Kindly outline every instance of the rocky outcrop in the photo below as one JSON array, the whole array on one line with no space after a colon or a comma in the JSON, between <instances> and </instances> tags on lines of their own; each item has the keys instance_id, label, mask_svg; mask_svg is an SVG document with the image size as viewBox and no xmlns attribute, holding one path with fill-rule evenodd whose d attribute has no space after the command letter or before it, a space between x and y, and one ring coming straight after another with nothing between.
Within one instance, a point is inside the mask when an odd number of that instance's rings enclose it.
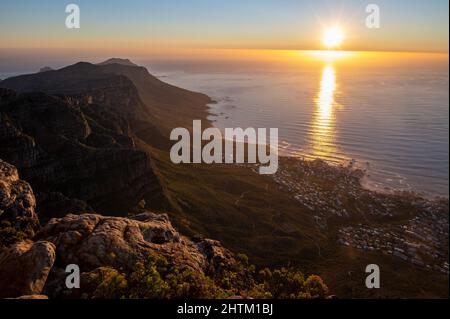
<instances>
[{"instance_id":1,"label":"rocky outcrop","mask_svg":"<svg viewBox=\"0 0 450 319\"><path fill-rule=\"evenodd\" d=\"M180 234L172 225L167 215L146 212L132 217L108 217L91 213L75 215L69 214L61 218L53 218L32 237L37 228L33 228L33 233L27 236L33 240L21 240L17 237L9 237L7 241L13 243L8 247L0 247L0 298L44 298L43 293L54 298L60 298L68 294L73 297L81 297L80 293L87 290L69 291L65 285L66 274L65 269L68 264L77 264L81 271L81 280L85 289L95 291L97 287L91 287L93 277L97 278L95 285L109 285L118 275L132 273L138 264L144 264L151 258L164 257L170 265L179 269L191 269L197 274L213 276L218 273L225 267L231 267L237 263L231 252L222 247L218 241L200 238L189 238ZM26 217L37 221L33 191L27 183L20 180L16 168L0 160L0 202L3 210L2 218L9 215L11 224L16 225L20 233L26 225L18 222ZM46 200L60 200L61 194L53 193ZM0 225L0 234L4 231L4 221Z\"/></svg>"},{"instance_id":2,"label":"rocky outcrop","mask_svg":"<svg viewBox=\"0 0 450 319\"><path fill-rule=\"evenodd\" d=\"M53 264L55 260L55 246L48 242L41 241L33 243L32 241L23 241L15 244L8 249L4 249L0 254L0 298L5 298L18 297L26 295L38 295L41 293Z\"/></svg>"},{"instance_id":3,"label":"rocky outcrop","mask_svg":"<svg viewBox=\"0 0 450 319\"><path fill-rule=\"evenodd\" d=\"M35 232L39 226L38 218L35 211L36 201L32 189L28 183L19 179L19 175L17 169L13 166L5 162L0 159L0 221L2 228L0 231L0 246L6 246L13 243L23 237L33 237Z\"/></svg>"},{"instance_id":4,"label":"rocky outcrop","mask_svg":"<svg viewBox=\"0 0 450 319\"><path fill-rule=\"evenodd\" d=\"M58 265L78 264L82 272L88 272L100 267L108 266L128 272L132 271L135 267L137 262L145 262L151 254L156 253L165 257L174 265L181 268L188 267L198 272L209 274L218 270L221 266L234 263L233 255L221 246L219 242L206 239L190 239L182 235L175 230L166 215L159 215L152 213L144 213L131 218L107 217L94 214L71 215L58 219L53 219L38 233L37 238L51 242L57 247Z\"/></svg>"},{"instance_id":5,"label":"rocky outcrop","mask_svg":"<svg viewBox=\"0 0 450 319\"><path fill-rule=\"evenodd\" d=\"M194 239L183 236L173 227L167 216L147 212L131 218L117 217L107 217L95 214L69 215L63 218L51 220L40 232L36 238L42 240L48 240L56 246L57 259L44 289L44 293L53 298L60 298L65 295L74 298L80 298L83 293L92 292L100 287L113 285L118 275L133 273L138 268L138 264L145 264L151 259L162 257L172 266L181 271L187 269L193 270L198 275L214 276L226 267L233 267L237 263L231 252L222 247L219 242L207 239ZM81 289L68 290L65 285L65 281L67 274L64 269L68 264L75 264L79 266L81 274ZM92 284L92 277L98 278Z\"/></svg>"},{"instance_id":6,"label":"rocky outcrop","mask_svg":"<svg viewBox=\"0 0 450 319\"><path fill-rule=\"evenodd\" d=\"M46 202L49 193L61 193L59 197L71 200L79 207L84 205L79 201L86 202L88 206L102 213L111 214L125 213L142 199L158 208L164 201L163 191L151 165L151 160L148 154L137 149L127 121L118 114L104 106L95 104L89 104L65 97L57 97L42 93L17 94L9 90L0 89L0 157L17 167L23 176L33 187L40 202ZM50 207L40 206L40 217L46 220L54 216L61 216L61 212L51 210L59 206L54 203Z\"/></svg>"}]
</instances>

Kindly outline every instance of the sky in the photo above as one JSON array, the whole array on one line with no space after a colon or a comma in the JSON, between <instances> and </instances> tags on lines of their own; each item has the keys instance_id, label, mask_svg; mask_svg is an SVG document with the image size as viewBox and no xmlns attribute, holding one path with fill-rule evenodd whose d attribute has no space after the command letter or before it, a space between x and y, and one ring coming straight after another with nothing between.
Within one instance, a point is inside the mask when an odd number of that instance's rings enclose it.
<instances>
[{"instance_id":1,"label":"sky","mask_svg":"<svg viewBox=\"0 0 450 319\"><path fill-rule=\"evenodd\" d=\"M70 1L52 0L0 0L0 50L5 49L63 49L118 52L126 50L144 54L153 51L199 49L322 49L321 38L324 29L334 24L344 28L345 38L342 49L351 50L448 52L449 0L443 0L248 0L134 0L123 1L113 0L74 0ZM71 2L79 5L81 13L81 29L67 29L65 25L65 6ZM366 14L365 9L370 2L380 6L381 28L369 30L365 25Z\"/></svg>"}]
</instances>

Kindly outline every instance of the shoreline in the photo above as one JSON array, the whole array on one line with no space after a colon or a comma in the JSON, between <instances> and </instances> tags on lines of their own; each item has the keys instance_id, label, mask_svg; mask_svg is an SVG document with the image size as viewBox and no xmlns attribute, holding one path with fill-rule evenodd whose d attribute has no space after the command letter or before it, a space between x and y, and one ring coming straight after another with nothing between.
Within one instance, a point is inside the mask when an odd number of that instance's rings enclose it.
<instances>
[{"instance_id":1,"label":"shoreline","mask_svg":"<svg viewBox=\"0 0 450 319\"><path fill-rule=\"evenodd\" d=\"M428 192L417 190L412 187L405 189L395 188L381 182L378 182L374 180L368 175L366 170L356 164L360 162L354 159L345 161L340 163L331 162L324 159L318 158L309 158L293 156L280 156L280 158L284 157L297 159L301 161L312 161L319 160L324 162L328 165L332 167L338 168L348 166L352 162L356 163L352 169L361 171L365 174L360 178L361 187L369 191L386 195L400 195L405 193L424 198L430 200L435 200L444 199L448 201L449 197L435 193L435 194ZM373 186L370 184L375 184L381 186L379 187Z\"/></svg>"}]
</instances>

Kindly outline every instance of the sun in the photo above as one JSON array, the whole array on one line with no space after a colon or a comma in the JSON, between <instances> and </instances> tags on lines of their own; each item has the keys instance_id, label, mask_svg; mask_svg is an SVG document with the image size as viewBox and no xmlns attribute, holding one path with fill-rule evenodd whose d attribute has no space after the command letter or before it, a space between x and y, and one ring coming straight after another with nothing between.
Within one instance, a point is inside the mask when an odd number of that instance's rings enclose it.
<instances>
[{"instance_id":1,"label":"sun","mask_svg":"<svg viewBox=\"0 0 450 319\"><path fill-rule=\"evenodd\" d=\"M322 41L325 46L329 49L333 49L340 46L342 43L344 39L344 34L341 28L340 28L336 26L326 29L323 35Z\"/></svg>"}]
</instances>

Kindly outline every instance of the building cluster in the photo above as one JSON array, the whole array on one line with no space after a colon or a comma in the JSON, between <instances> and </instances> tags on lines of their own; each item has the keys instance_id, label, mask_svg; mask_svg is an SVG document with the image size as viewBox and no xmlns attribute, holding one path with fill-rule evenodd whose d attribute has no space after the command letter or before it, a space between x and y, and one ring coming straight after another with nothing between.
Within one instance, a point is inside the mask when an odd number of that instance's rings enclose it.
<instances>
[{"instance_id":1,"label":"building cluster","mask_svg":"<svg viewBox=\"0 0 450 319\"><path fill-rule=\"evenodd\" d=\"M338 233L338 243L345 246L350 246L365 251L373 251L393 256L407 262L419 267L444 273L448 275L449 268L448 261L448 218L435 216L437 215L424 212L405 224L392 226L380 227L372 227L360 224L356 226L349 226L341 228Z\"/></svg>"},{"instance_id":2,"label":"building cluster","mask_svg":"<svg viewBox=\"0 0 450 319\"><path fill-rule=\"evenodd\" d=\"M322 231L327 231L331 225L349 225L340 229L338 234L339 244L354 247L363 251L371 251L393 256L404 261L420 267L448 274L448 228L449 222L448 201L428 200L413 194L404 193L393 195L383 194L371 191L362 187L360 182L364 172L360 170L355 170L352 162L347 166L332 166L320 160L310 161L281 158L279 170L273 177L280 187L291 194L298 202L300 207L309 209L316 225ZM365 225L355 224L363 220Z\"/></svg>"},{"instance_id":3,"label":"building cluster","mask_svg":"<svg viewBox=\"0 0 450 319\"><path fill-rule=\"evenodd\" d=\"M338 165L330 165L323 161L319 160L314 161L286 159L283 158L277 174L273 175L274 180L286 191L292 193L294 198L298 201L300 205L314 212L314 219L318 228L325 229L328 227L328 219L334 217L347 218L354 214L360 215L367 214L380 216L393 217L392 204L387 201L381 199L372 192L363 189L360 182L365 172L359 170L355 170L351 161L348 166ZM359 202L364 203L364 207L358 207L353 204Z\"/></svg>"}]
</instances>

